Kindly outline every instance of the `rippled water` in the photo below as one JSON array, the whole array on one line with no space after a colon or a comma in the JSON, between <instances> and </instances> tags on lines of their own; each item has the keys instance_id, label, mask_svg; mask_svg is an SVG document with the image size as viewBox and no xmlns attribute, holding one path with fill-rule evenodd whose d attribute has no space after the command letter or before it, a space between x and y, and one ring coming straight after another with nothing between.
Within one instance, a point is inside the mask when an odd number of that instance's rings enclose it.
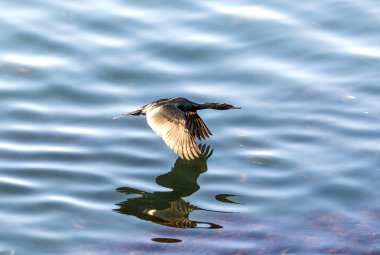
<instances>
[{"instance_id":1,"label":"rippled water","mask_svg":"<svg viewBox=\"0 0 380 255\"><path fill-rule=\"evenodd\" d=\"M380 75L380 4L374 0L350 1L219 1L48 1L44 0L24 1L2 0L1 7L0 74L0 186L0 254L85 254L327 254L380 254L380 195ZM203 144L205 156L194 162L179 160L150 129L143 117L112 121L112 116L134 109L153 100L172 96L183 96L198 102L217 101L243 106L241 110L220 112L208 110L199 113L215 135Z\"/></svg>"}]
</instances>

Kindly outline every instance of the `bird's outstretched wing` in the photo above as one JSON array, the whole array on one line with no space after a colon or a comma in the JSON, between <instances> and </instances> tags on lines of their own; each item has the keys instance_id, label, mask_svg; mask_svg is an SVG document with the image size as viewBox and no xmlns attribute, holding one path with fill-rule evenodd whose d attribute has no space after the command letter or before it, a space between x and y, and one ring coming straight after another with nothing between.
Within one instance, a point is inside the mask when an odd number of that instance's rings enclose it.
<instances>
[{"instance_id":1,"label":"bird's outstretched wing","mask_svg":"<svg viewBox=\"0 0 380 255\"><path fill-rule=\"evenodd\" d=\"M197 158L200 154L200 151L195 142L195 137L189 130L186 125L186 114L182 111L173 105L168 104L153 108L148 110L146 114L148 123L150 127L154 130L157 135L161 136L164 141L168 146L170 148L182 158L191 159Z\"/></svg>"},{"instance_id":2,"label":"bird's outstretched wing","mask_svg":"<svg viewBox=\"0 0 380 255\"><path fill-rule=\"evenodd\" d=\"M197 113L197 112L193 111L195 112L186 112L186 127L190 132L192 135L201 140L201 139L205 139L209 137L209 135L213 135L212 134L203 121Z\"/></svg>"}]
</instances>

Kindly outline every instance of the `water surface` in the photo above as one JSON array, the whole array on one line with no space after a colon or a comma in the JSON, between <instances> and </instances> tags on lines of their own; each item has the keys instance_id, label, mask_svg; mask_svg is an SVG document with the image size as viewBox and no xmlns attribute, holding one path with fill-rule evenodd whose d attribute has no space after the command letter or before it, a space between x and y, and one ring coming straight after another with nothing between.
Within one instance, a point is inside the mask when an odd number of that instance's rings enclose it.
<instances>
[{"instance_id":1,"label":"water surface","mask_svg":"<svg viewBox=\"0 0 380 255\"><path fill-rule=\"evenodd\" d=\"M3 0L0 4L2 38L0 42L0 186L0 254L58 255L91 254L346 254L378 254L380 250L379 226L380 136L380 70L380 4L373 0L354 1L265 1L155 1L19 1ZM133 117L123 120L111 120L113 116L136 108L153 100L180 95L199 102L213 101L242 106L241 110L223 112L206 110L199 113L215 136L203 143L205 154L199 161L183 162L149 129L144 118Z\"/></svg>"}]
</instances>

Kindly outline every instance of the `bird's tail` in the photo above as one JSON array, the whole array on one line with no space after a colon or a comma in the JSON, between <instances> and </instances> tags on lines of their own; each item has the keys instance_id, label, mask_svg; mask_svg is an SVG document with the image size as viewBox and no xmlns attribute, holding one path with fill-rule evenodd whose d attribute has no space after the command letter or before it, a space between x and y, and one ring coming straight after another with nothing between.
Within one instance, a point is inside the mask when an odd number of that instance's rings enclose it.
<instances>
[{"instance_id":1,"label":"bird's tail","mask_svg":"<svg viewBox=\"0 0 380 255\"><path fill-rule=\"evenodd\" d=\"M112 118L113 119L115 119L124 118L130 115L137 116L141 115L142 113L143 115L142 110L143 109L140 109L130 112L119 115Z\"/></svg>"}]
</instances>

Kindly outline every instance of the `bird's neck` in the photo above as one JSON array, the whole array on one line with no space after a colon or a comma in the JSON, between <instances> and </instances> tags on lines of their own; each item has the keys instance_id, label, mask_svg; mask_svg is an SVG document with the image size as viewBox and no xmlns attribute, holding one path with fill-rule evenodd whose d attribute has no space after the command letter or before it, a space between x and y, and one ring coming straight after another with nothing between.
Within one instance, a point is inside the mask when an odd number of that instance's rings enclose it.
<instances>
[{"instance_id":1,"label":"bird's neck","mask_svg":"<svg viewBox=\"0 0 380 255\"><path fill-rule=\"evenodd\" d=\"M197 110L210 109L220 110L224 110L228 109L226 105L225 104L215 103L204 103L202 104L196 104L194 108Z\"/></svg>"}]
</instances>

